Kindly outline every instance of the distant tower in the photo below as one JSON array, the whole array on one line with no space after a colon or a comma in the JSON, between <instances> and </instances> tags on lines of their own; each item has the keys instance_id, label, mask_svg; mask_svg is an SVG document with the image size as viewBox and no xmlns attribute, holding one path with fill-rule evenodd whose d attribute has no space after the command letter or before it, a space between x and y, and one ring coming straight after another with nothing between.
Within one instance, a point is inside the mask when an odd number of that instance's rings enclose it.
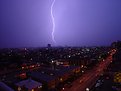
<instances>
[{"instance_id":1,"label":"distant tower","mask_svg":"<svg viewBox=\"0 0 121 91\"><path fill-rule=\"evenodd\" d=\"M51 44L48 44L47 47L50 48L51 48Z\"/></svg>"}]
</instances>

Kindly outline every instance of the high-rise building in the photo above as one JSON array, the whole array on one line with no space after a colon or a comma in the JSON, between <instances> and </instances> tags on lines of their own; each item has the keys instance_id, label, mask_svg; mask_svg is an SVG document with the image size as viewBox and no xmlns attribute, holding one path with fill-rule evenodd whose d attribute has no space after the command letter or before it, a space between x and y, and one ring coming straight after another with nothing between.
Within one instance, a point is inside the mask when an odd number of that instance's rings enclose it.
<instances>
[{"instance_id":1,"label":"high-rise building","mask_svg":"<svg viewBox=\"0 0 121 91\"><path fill-rule=\"evenodd\" d=\"M48 44L47 47L50 48L51 48L51 44Z\"/></svg>"}]
</instances>

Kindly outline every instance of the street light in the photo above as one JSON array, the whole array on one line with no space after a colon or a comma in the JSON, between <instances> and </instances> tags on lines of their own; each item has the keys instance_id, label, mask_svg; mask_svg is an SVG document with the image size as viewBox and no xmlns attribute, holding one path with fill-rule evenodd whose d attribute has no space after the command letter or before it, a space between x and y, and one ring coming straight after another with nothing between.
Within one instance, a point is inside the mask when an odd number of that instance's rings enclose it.
<instances>
[{"instance_id":1,"label":"street light","mask_svg":"<svg viewBox=\"0 0 121 91\"><path fill-rule=\"evenodd\" d=\"M83 69L82 72L83 73L84 73Z\"/></svg>"},{"instance_id":2,"label":"street light","mask_svg":"<svg viewBox=\"0 0 121 91\"><path fill-rule=\"evenodd\" d=\"M89 88L86 88L86 91L89 91Z\"/></svg>"},{"instance_id":3,"label":"street light","mask_svg":"<svg viewBox=\"0 0 121 91\"><path fill-rule=\"evenodd\" d=\"M53 63L54 63L53 59L52 62Z\"/></svg>"},{"instance_id":4,"label":"street light","mask_svg":"<svg viewBox=\"0 0 121 91\"><path fill-rule=\"evenodd\" d=\"M62 88L63 91L65 88Z\"/></svg>"}]
</instances>

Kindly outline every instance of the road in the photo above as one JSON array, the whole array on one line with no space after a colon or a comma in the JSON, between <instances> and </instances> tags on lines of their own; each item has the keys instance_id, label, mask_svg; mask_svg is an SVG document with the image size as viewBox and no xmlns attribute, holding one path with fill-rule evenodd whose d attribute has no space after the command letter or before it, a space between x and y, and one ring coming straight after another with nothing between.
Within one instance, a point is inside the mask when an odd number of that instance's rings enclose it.
<instances>
[{"instance_id":1,"label":"road","mask_svg":"<svg viewBox=\"0 0 121 91\"><path fill-rule=\"evenodd\" d=\"M112 61L112 55L115 54L116 50L112 50L110 54L110 56L109 56L104 60L97 64L93 69L86 71L86 73L81 76L81 77L73 82L72 83L72 87L69 88L67 87L62 90L67 91L86 91L86 88L91 88L95 83L100 76L103 72L103 70L107 68L107 67Z\"/></svg>"}]
</instances>

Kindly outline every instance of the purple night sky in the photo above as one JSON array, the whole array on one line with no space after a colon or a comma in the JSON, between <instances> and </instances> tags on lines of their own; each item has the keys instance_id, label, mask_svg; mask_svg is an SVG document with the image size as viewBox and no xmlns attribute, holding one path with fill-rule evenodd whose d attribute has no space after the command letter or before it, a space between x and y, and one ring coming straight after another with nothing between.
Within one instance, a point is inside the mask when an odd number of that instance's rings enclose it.
<instances>
[{"instance_id":1,"label":"purple night sky","mask_svg":"<svg viewBox=\"0 0 121 91\"><path fill-rule=\"evenodd\" d=\"M56 23L55 31L54 35L55 35L56 44L53 43L51 34L52 32L52 21L50 12L50 8L53 1L54 0L0 0L0 48L7 47L33 47L46 46L49 42L53 45L60 46L66 46L64 45L73 46L85 46L106 45L110 45L112 41L121 40L121 0L56 0L55 4L53 7L53 12L55 19L55 25Z\"/></svg>"}]
</instances>

